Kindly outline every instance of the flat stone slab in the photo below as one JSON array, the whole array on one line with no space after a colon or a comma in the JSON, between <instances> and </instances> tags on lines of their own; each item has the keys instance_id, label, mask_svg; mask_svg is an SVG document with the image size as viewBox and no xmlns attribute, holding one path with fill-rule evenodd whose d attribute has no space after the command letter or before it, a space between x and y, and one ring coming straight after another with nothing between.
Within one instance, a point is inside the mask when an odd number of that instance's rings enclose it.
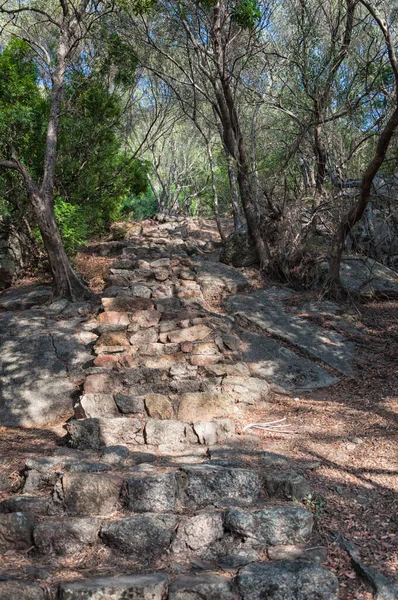
<instances>
[{"instance_id":1,"label":"flat stone slab","mask_svg":"<svg viewBox=\"0 0 398 600\"><path fill-rule=\"evenodd\" d=\"M349 292L364 298L370 298L375 296L398 297L398 274L394 271L371 258L366 259L354 257L345 257L342 262L340 272L340 280L344 288Z\"/></svg>"},{"instance_id":2,"label":"flat stone slab","mask_svg":"<svg viewBox=\"0 0 398 600\"><path fill-rule=\"evenodd\" d=\"M80 340L73 321L48 321L46 317L33 311L15 314L11 312L0 314L0 340L2 368L0 374L0 424L9 427L55 424L62 418L69 418L73 413L72 398L76 385L83 377L83 366L91 357L90 352Z\"/></svg>"},{"instance_id":3,"label":"flat stone slab","mask_svg":"<svg viewBox=\"0 0 398 600\"><path fill-rule=\"evenodd\" d=\"M47 286L40 286L28 285L26 286L22 286L6 291L0 294L0 309L9 311L16 310L26 310L34 306L43 304L50 299L52 292L52 288Z\"/></svg>"},{"instance_id":4,"label":"flat stone slab","mask_svg":"<svg viewBox=\"0 0 398 600\"><path fill-rule=\"evenodd\" d=\"M229 312L239 314L263 330L289 343L345 375L350 375L352 371L352 361L354 357L354 344L345 340L341 335L333 331L327 330L309 321L287 312L282 303L278 301L274 294L270 296L266 290L260 290L250 295L236 295L228 298L227 305Z\"/></svg>"},{"instance_id":5,"label":"flat stone slab","mask_svg":"<svg viewBox=\"0 0 398 600\"><path fill-rule=\"evenodd\" d=\"M231 293L236 293L248 287L249 283L245 276L243 275L235 268L222 263L207 261L197 261L197 281L202 288L205 294L211 294L212 289L222 287Z\"/></svg>"},{"instance_id":6,"label":"flat stone slab","mask_svg":"<svg viewBox=\"0 0 398 600\"><path fill-rule=\"evenodd\" d=\"M307 359L301 357L292 351L284 347L275 340L260 334L256 334L240 330L239 334L245 345L243 356L253 374L288 391L301 390L308 390L326 387L336 383L340 380L333 376L321 367Z\"/></svg>"}]
</instances>

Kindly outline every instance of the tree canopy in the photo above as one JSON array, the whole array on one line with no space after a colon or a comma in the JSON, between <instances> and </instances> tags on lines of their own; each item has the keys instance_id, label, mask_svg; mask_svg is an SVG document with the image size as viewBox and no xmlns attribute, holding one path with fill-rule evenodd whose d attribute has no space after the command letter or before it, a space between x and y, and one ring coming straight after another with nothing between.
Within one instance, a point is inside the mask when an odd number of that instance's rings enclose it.
<instances>
[{"instance_id":1,"label":"tree canopy","mask_svg":"<svg viewBox=\"0 0 398 600\"><path fill-rule=\"evenodd\" d=\"M396 126L398 68L396 56L397 13L387 1L346 0L270 2L263 0L188 0L82 1L77 7L70 1L30 2L7 0L0 6L0 21L3 33L0 54L0 211L17 220L22 214L33 230L40 230L55 280L57 256L52 257L51 242L58 228L69 256L90 238L106 233L113 221L165 212L216 217L223 240L221 217L233 217L236 229L245 222L256 245L262 267L284 278L308 285L308 277L295 266L307 264L309 256L332 261L328 291L338 287L338 265L347 240L360 250L358 225L371 204L373 219L384 221L389 229L396 227L394 194L371 200L375 177L394 178L397 157ZM372 242L366 247L374 256L394 266L394 256L383 253ZM41 218L43 209L54 222L48 232ZM363 225L371 237L375 223L368 224L370 212ZM74 296L61 286L59 294Z\"/></svg>"}]
</instances>

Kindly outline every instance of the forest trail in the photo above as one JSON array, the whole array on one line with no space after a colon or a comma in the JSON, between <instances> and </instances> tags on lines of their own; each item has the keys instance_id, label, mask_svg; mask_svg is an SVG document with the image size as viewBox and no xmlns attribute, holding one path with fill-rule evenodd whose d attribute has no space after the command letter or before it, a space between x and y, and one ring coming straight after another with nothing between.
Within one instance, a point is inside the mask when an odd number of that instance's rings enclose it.
<instances>
[{"instance_id":1,"label":"forest trail","mask_svg":"<svg viewBox=\"0 0 398 600\"><path fill-rule=\"evenodd\" d=\"M84 303L75 306L63 301L47 306L35 302L48 300L45 288L32 293L28 303L26 291L4 294L0 301L4 356L1 405L2 422L10 426L64 424L67 434L59 446L29 456L13 496L5 487L0 509L0 546L3 550L0 598L42 599L49 597L78 600L97 597L183 600L194 596L220 600L301 597L331 600L338 597L338 579L321 564L330 561L317 519L320 507L310 481L321 462L309 452L298 459L277 449L278 431L271 431L272 445L260 434L244 429L247 424L279 418L278 394L293 403L305 391L317 392L355 373L356 347L343 333L351 330L343 308L329 303L308 302L305 309L294 306L295 292L287 288L261 288L251 272L218 263L215 225L182 218L162 223L147 220L127 233L125 240L91 245L89 252L113 258L100 308ZM340 333L313 320L314 314L340 321Z\"/></svg>"}]
</instances>

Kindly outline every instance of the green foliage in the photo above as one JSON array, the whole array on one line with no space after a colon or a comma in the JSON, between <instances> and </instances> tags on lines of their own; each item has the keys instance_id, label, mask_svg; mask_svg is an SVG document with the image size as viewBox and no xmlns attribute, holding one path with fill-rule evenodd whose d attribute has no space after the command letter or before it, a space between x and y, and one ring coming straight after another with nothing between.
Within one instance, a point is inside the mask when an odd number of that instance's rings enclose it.
<instances>
[{"instance_id":1,"label":"green foliage","mask_svg":"<svg viewBox=\"0 0 398 600\"><path fill-rule=\"evenodd\" d=\"M10 208L9 204L5 198L1 196L0 197L0 217L3 216L10 216ZM0 187L1 185L1 179L0 181Z\"/></svg>"},{"instance_id":2,"label":"green foliage","mask_svg":"<svg viewBox=\"0 0 398 600\"><path fill-rule=\"evenodd\" d=\"M71 255L75 254L80 247L86 243L88 234L88 230L87 223L82 208L71 204L58 197L55 201L54 209L57 222L66 252Z\"/></svg>"},{"instance_id":3,"label":"green foliage","mask_svg":"<svg viewBox=\"0 0 398 600\"><path fill-rule=\"evenodd\" d=\"M150 13L157 4L157 0L116 0L116 4L121 8L126 11L130 11L136 14L141 14Z\"/></svg>"},{"instance_id":4,"label":"green foliage","mask_svg":"<svg viewBox=\"0 0 398 600\"><path fill-rule=\"evenodd\" d=\"M57 172L57 184L61 195L73 205L81 207L87 223L90 235L100 234L107 230L112 222L120 218L120 209L127 194L140 194L147 189L146 164L138 160L131 160L129 156L121 152L121 138L119 134L118 125L122 112L120 97L115 93L110 94L101 79L87 76L79 72L73 74L68 83L65 95L65 105L70 108L62 118L59 145Z\"/></svg>"},{"instance_id":5,"label":"green foliage","mask_svg":"<svg viewBox=\"0 0 398 600\"><path fill-rule=\"evenodd\" d=\"M217 1L218 0L200 0L200 5L201 3L203 7L204 6L205 9L210 10L213 8Z\"/></svg>"},{"instance_id":6,"label":"green foliage","mask_svg":"<svg viewBox=\"0 0 398 600\"><path fill-rule=\"evenodd\" d=\"M261 11L259 6L257 0L238 0L230 9L231 20L244 29L253 29L257 24L261 18ZM216 4L216 0L200 0L200 4L207 10L211 10Z\"/></svg>"},{"instance_id":7,"label":"green foliage","mask_svg":"<svg viewBox=\"0 0 398 600\"><path fill-rule=\"evenodd\" d=\"M0 53L0 145L2 157L10 158L11 152L11 147L14 147L20 158L29 168L33 177L40 178L42 171L42 163L48 107L48 100L46 95L38 84L39 71L33 59L32 51L27 43L14 38ZM20 176L15 171L0 170L0 214L12 215L16 219L26 215L26 190Z\"/></svg>"},{"instance_id":8,"label":"green foliage","mask_svg":"<svg viewBox=\"0 0 398 600\"><path fill-rule=\"evenodd\" d=\"M34 166L37 158L43 149L45 128L43 124L48 107L48 102L37 83L39 73L32 56L32 51L27 43L15 38L0 54L0 146L5 149L6 153L10 153L10 147L14 146L26 164Z\"/></svg>"},{"instance_id":9,"label":"green foliage","mask_svg":"<svg viewBox=\"0 0 398 600\"><path fill-rule=\"evenodd\" d=\"M253 29L257 24L261 18L261 12L257 0L240 0L232 10L231 15L232 20L244 29Z\"/></svg>"},{"instance_id":10,"label":"green foliage","mask_svg":"<svg viewBox=\"0 0 398 600\"><path fill-rule=\"evenodd\" d=\"M312 494L310 493L304 498L303 503L307 509L313 513L316 521L318 522L321 520L326 508L326 500L322 495L318 494Z\"/></svg>"},{"instance_id":11,"label":"green foliage","mask_svg":"<svg viewBox=\"0 0 398 600\"><path fill-rule=\"evenodd\" d=\"M103 60L102 67L102 73L106 75L114 71L113 78L114 84L117 86L127 86L132 83L137 65L137 56L135 51L130 44L123 42L118 34L112 33L106 40L106 44L107 52Z\"/></svg>"},{"instance_id":12,"label":"green foliage","mask_svg":"<svg viewBox=\"0 0 398 600\"><path fill-rule=\"evenodd\" d=\"M157 202L151 189L149 188L144 194L137 195L132 194L127 196L123 202L121 209L121 214L124 216L129 216L137 220L141 220L154 215L158 212Z\"/></svg>"},{"instance_id":13,"label":"green foliage","mask_svg":"<svg viewBox=\"0 0 398 600\"><path fill-rule=\"evenodd\" d=\"M57 200L55 207L63 239L68 252L72 253L90 236L103 233L112 222L120 218L122 203L129 194L139 195L147 189L146 164L138 160L132 160L122 149L122 136L119 130L123 109L118 87L130 83L136 67L136 57L130 46L121 42L117 36L108 37L107 52L102 53L95 70L88 70L83 58L69 70L67 74L58 145L55 192L61 199ZM41 180L44 152L45 136L49 105L47 91L28 45L20 40L13 40L0 54L0 142L7 155L7 148L13 145L37 182ZM0 214L26 214L26 193L23 182L17 172L2 170L0 174ZM111 72L113 77L113 84L110 90L107 84Z\"/></svg>"}]
</instances>

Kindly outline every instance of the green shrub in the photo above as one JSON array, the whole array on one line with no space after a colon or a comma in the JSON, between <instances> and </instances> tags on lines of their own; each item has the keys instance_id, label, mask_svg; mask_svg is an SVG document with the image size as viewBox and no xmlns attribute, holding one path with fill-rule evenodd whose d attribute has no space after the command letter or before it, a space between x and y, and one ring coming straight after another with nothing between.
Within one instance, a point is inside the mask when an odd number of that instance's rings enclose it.
<instances>
[{"instance_id":1,"label":"green shrub","mask_svg":"<svg viewBox=\"0 0 398 600\"><path fill-rule=\"evenodd\" d=\"M121 207L121 214L124 216L129 216L137 220L141 220L154 215L158 212L158 207L156 199L153 194L152 190L149 187L146 192L137 196L133 194L127 196L124 200Z\"/></svg>"},{"instance_id":2,"label":"green shrub","mask_svg":"<svg viewBox=\"0 0 398 600\"><path fill-rule=\"evenodd\" d=\"M58 197L55 201L55 205L54 209L57 222L66 251L69 255L73 255L78 251L79 247L86 244L88 232L88 227L81 208L78 206L65 202L62 198Z\"/></svg>"}]
</instances>

